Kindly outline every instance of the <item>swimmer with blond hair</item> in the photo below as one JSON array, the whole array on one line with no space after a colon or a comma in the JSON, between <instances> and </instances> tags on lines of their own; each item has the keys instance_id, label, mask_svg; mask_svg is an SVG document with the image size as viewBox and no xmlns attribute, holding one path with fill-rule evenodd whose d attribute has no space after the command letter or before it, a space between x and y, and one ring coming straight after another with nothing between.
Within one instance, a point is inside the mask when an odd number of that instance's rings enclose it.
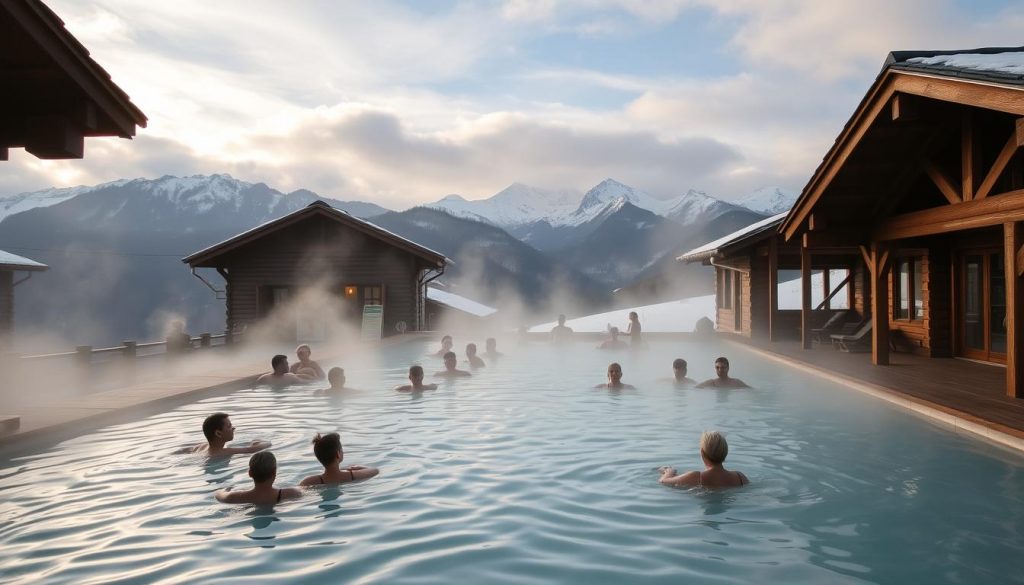
<instances>
[{"instance_id":1,"label":"swimmer with blond hair","mask_svg":"<svg viewBox=\"0 0 1024 585\"><path fill-rule=\"evenodd\" d=\"M365 479L375 476L380 472L377 468L354 465L341 469L340 464L345 457L339 433L329 433L323 436L318 433L313 440L314 455L324 467L324 473L307 477L298 484L303 487L331 484L336 484Z\"/></svg>"},{"instance_id":2,"label":"swimmer with blond hair","mask_svg":"<svg viewBox=\"0 0 1024 585\"><path fill-rule=\"evenodd\" d=\"M426 390L433 390L437 389L437 384L423 384L424 374L422 366L418 365L414 365L409 368L408 377L410 384L396 386L393 390L403 392L418 392Z\"/></svg>"},{"instance_id":3,"label":"swimmer with blond hair","mask_svg":"<svg viewBox=\"0 0 1024 585\"><path fill-rule=\"evenodd\" d=\"M661 475L659 482L665 485L680 487L704 487L711 488L738 487L750 483L748 478L742 472L725 470L723 464L728 454L728 444L724 436L716 431L705 431L700 437L700 454L705 467L704 471L690 471L677 476L675 469L668 466L659 468Z\"/></svg>"},{"instance_id":4,"label":"swimmer with blond hair","mask_svg":"<svg viewBox=\"0 0 1024 585\"><path fill-rule=\"evenodd\" d=\"M610 389L614 390L631 389L635 389L635 387L629 384L625 384L621 381L623 373L621 365L613 362L607 367L607 376L608 382L604 384L600 384L594 387L600 389Z\"/></svg>"},{"instance_id":5,"label":"swimmer with blond hair","mask_svg":"<svg viewBox=\"0 0 1024 585\"><path fill-rule=\"evenodd\" d=\"M295 351L299 361L290 366L291 373L304 377L311 380L323 380L326 376L321 366L315 361L310 359L311 353L311 347L307 344L300 344Z\"/></svg>"},{"instance_id":6,"label":"swimmer with blond hair","mask_svg":"<svg viewBox=\"0 0 1024 585\"><path fill-rule=\"evenodd\" d=\"M219 502L231 504L247 504L270 505L280 502L284 499L301 497L302 493L297 487L277 488L273 486L277 471L277 459L271 451L263 451L253 455L249 461L249 476L253 479L254 487L250 490L234 490L224 489L217 491L215 497Z\"/></svg>"}]
</instances>

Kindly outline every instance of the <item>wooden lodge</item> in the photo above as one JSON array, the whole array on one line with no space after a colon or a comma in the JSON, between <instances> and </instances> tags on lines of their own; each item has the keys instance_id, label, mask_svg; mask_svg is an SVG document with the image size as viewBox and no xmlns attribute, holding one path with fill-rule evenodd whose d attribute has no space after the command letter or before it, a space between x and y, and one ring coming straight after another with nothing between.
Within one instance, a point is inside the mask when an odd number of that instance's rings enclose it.
<instances>
[{"instance_id":1,"label":"wooden lodge","mask_svg":"<svg viewBox=\"0 0 1024 585\"><path fill-rule=\"evenodd\" d=\"M16 286L31 277L33 273L47 270L48 266L30 259L0 250L0 351L9 349L12 341L14 324L14 290ZM24 276L19 277L18 272L25 272Z\"/></svg>"},{"instance_id":2,"label":"wooden lodge","mask_svg":"<svg viewBox=\"0 0 1024 585\"><path fill-rule=\"evenodd\" d=\"M214 268L224 278L228 332L239 332L258 322L273 319L271 326L281 339L313 341L337 335L340 331L324 329L344 322L359 328L366 305L383 306L382 334L386 336L407 331L421 331L426 329L425 290L428 282L442 273L448 261L443 255L317 200L304 208L235 236L191 255L183 260L195 271L199 268Z\"/></svg>"},{"instance_id":3,"label":"wooden lodge","mask_svg":"<svg viewBox=\"0 0 1024 585\"><path fill-rule=\"evenodd\" d=\"M41 159L83 158L85 137L112 136L131 138L139 127L146 127L147 118L130 100L127 94L114 84L107 72L90 57L88 50L67 31L59 17L38 0L4 0L0 5L0 86L0 159L7 160L9 148L24 147L28 152Z\"/></svg>"},{"instance_id":4,"label":"wooden lodge","mask_svg":"<svg viewBox=\"0 0 1024 585\"><path fill-rule=\"evenodd\" d=\"M928 358L959 357L1006 366L1006 395L1024 397L1024 151L1024 48L989 48L966 51L890 53L884 67L787 215L771 218L680 256L680 260L716 266L717 330L775 342L796 337L805 349L833 337L836 308L844 311L840 322L861 324L854 336L877 365L889 365L892 350L908 351ZM780 275L790 270L799 275L799 308L779 308Z\"/></svg>"}]
</instances>

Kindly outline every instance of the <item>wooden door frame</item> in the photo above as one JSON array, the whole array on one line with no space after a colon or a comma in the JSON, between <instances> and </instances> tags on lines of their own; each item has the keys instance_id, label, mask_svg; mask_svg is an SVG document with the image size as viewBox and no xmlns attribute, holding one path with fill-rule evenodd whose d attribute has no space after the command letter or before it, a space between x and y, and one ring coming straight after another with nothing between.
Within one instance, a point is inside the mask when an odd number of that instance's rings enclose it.
<instances>
[{"instance_id":1,"label":"wooden door frame","mask_svg":"<svg viewBox=\"0 0 1024 585\"><path fill-rule=\"evenodd\" d=\"M1001 248L991 245L956 249L954 256L955 270L955 295L954 354L960 357L1005 365L1008 354L991 351L991 334L992 330L991 315L992 301L991 278L993 254L1004 254ZM982 297L982 322L984 350L968 349L966 342L966 310L965 303L967 294L966 287L966 258L971 255L977 255L982 257L981 271Z\"/></svg>"}]
</instances>

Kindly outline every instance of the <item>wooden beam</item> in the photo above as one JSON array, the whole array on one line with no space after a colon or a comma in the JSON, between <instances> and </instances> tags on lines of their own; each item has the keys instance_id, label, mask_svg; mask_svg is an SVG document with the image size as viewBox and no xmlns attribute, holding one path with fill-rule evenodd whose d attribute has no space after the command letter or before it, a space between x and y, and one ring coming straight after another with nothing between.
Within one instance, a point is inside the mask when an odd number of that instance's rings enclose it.
<instances>
[{"instance_id":1,"label":"wooden beam","mask_svg":"<svg viewBox=\"0 0 1024 585\"><path fill-rule=\"evenodd\" d=\"M826 269L822 271L823 291L825 297L818 309L824 306L825 309L830 309L830 301L832 297L832 292L830 278L830 269Z\"/></svg>"},{"instance_id":2,"label":"wooden beam","mask_svg":"<svg viewBox=\"0 0 1024 585\"><path fill-rule=\"evenodd\" d=\"M1024 188L1002 194L989 196L984 199L964 202L958 205L944 206L898 215L884 220L877 225L871 236L875 240L892 240L1000 225L1008 221L1024 221Z\"/></svg>"},{"instance_id":3,"label":"wooden beam","mask_svg":"<svg viewBox=\"0 0 1024 585\"><path fill-rule=\"evenodd\" d=\"M31 118L26 121L26 139L25 150L41 159L79 159L84 157L84 137L80 129L65 116L44 116Z\"/></svg>"},{"instance_id":4,"label":"wooden beam","mask_svg":"<svg viewBox=\"0 0 1024 585\"><path fill-rule=\"evenodd\" d=\"M1014 128L1010 136L995 160L992 166L981 183L975 195L974 199L983 199L988 195L995 183L1002 174L1013 157L1024 143L1024 118L1017 118L1014 123Z\"/></svg>"},{"instance_id":5,"label":"wooden beam","mask_svg":"<svg viewBox=\"0 0 1024 585\"><path fill-rule=\"evenodd\" d=\"M893 121L911 121L916 120L920 117L919 102L913 97L905 94L897 93L891 98L891 116Z\"/></svg>"},{"instance_id":6,"label":"wooden beam","mask_svg":"<svg viewBox=\"0 0 1024 585\"><path fill-rule=\"evenodd\" d=\"M813 345L811 335L811 257L810 250L806 247L801 247L801 282L802 286L801 305L801 340L803 349L812 349Z\"/></svg>"},{"instance_id":7,"label":"wooden beam","mask_svg":"<svg viewBox=\"0 0 1024 585\"><path fill-rule=\"evenodd\" d=\"M861 245L859 248L865 264L870 271L873 264L873 259L869 250L867 246Z\"/></svg>"},{"instance_id":8,"label":"wooden beam","mask_svg":"<svg viewBox=\"0 0 1024 585\"><path fill-rule=\"evenodd\" d=\"M769 280L768 287L768 339L773 342L777 340L778 314L778 237L774 236L769 239L768 250L768 276Z\"/></svg>"},{"instance_id":9,"label":"wooden beam","mask_svg":"<svg viewBox=\"0 0 1024 585\"><path fill-rule=\"evenodd\" d=\"M961 197L964 202L974 199L977 152L978 141L975 135L974 115L969 109L962 113L961 128Z\"/></svg>"},{"instance_id":10,"label":"wooden beam","mask_svg":"<svg viewBox=\"0 0 1024 585\"><path fill-rule=\"evenodd\" d=\"M827 224L823 216L819 213L812 213L809 218L808 223L808 229L811 231L820 231L826 229Z\"/></svg>"},{"instance_id":11,"label":"wooden beam","mask_svg":"<svg viewBox=\"0 0 1024 585\"><path fill-rule=\"evenodd\" d=\"M853 271L850 271L846 278L837 285L815 309L815 310L819 310L823 308L830 308L825 305L830 302L833 297L846 285L850 283L853 275ZM826 270L823 275L828 275L828 271Z\"/></svg>"},{"instance_id":12,"label":"wooden beam","mask_svg":"<svg viewBox=\"0 0 1024 585\"><path fill-rule=\"evenodd\" d=\"M931 162L925 163L925 171L935 185L950 204L957 204L963 202L960 190L949 176L936 165Z\"/></svg>"},{"instance_id":13,"label":"wooden beam","mask_svg":"<svg viewBox=\"0 0 1024 585\"><path fill-rule=\"evenodd\" d=\"M886 265L888 254L888 248L886 244L881 242L873 242L871 246L871 255L874 260L871 271L872 339L872 363L876 365L889 365L889 325L888 321L889 301L888 271Z\"/></svg>"},{"instance_id":14,"label":"wooden beam","mask_svg":"<svg viewBox=\"0 0 1024 585\"><path fill-rule=\"evenodd\" d=\"M1024 276L1024 246L1017 249L1016 256L1016 264L1018 272L1017 273L1018 276ZM1024 315L1021 316L1024 317Z\"/></svg>"},{"instance_id":15,"label":"wooden beam","mask_svg":"<svg viewBox=\"0 0 1024 585\"><path fill-rule=\"evenodd\" d=\"M1024 398L1024 313L1024 283L1021 276L1020 252L1024 244L1024 231L1020 222L1006 222L1004 226L1004 242L1006 309L1007 338L1006 343L1006 394L1014 398Z\"/></svg>"}]
</instances>

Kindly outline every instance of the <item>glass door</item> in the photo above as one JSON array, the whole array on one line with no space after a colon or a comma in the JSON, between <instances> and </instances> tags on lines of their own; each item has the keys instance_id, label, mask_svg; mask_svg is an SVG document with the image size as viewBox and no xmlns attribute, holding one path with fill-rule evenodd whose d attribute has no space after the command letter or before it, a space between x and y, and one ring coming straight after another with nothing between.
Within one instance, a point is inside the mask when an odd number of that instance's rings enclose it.
<instances>
[{"instance_id":1,"label":"glass door","mask_svg":"<svg viewBox=\"0 0 1024 585\"><path fill-rule=\"evenodd\" d=\"M979 250L964 254L961 258L961 292L960 315L961 325L960 354L966 357L988 361L1005 362L1006 355L1006 297L1003 258L1001 251L989 250Z\"/></svg>"}]
</instances>

